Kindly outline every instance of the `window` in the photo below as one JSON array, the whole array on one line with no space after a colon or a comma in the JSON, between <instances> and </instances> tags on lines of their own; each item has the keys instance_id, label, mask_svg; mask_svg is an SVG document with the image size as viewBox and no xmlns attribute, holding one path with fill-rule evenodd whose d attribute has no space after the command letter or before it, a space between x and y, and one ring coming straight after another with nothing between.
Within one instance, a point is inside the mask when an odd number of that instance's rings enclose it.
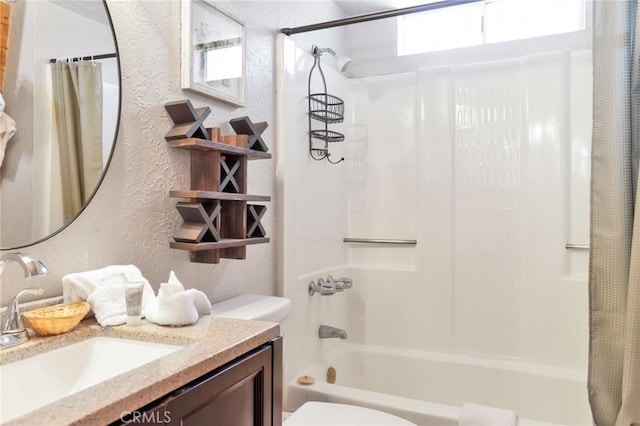
<instances>
[{"instance_id":1,"label":"window","mask_svg":"<svg viewBox=\"0 0 640 426\"><path fill-rule=\"evenodd\" d=\"M398 56L438 51L484 44L509 41L584 30L586 26L586 9L585 0L486 0L463 5L398 17Z\"/></svg>"}]
</instances>

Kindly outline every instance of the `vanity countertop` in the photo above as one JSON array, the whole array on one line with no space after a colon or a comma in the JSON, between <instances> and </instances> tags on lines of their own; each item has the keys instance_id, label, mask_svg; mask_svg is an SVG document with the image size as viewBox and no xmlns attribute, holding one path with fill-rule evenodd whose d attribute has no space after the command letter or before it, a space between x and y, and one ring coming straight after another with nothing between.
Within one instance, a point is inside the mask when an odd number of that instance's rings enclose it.
<instances>
[{"instance_id":1,"label":"vanity countertop","mask_svg":"<svg viewBox=\"0 0 640 426\"><path fill-rule=\"evenodd\" d=\"M135 410L159 398L197 378L272 340L279 335L279 327L276 323L240 320L210 316L204 316L195 325L186 327L162 327L146 322L137 327L123 326L103 328L93 319L85 319L71 332L57 336L47 337L34 337L24 344L0 351L0 364L4 364L97 336L124 338L184 346L179 350L128 372L71 395L6 423L8 425L105 425L118 420L123 413Z\"/></svg>"}]
</instances>

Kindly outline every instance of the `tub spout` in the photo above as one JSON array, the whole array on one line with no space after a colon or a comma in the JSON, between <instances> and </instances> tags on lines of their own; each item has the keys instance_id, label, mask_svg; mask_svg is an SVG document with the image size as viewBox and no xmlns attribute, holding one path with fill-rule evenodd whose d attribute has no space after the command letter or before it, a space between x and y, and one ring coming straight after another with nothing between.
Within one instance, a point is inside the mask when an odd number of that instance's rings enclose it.
<instances>
[{"instance_id":1,"label":"tub spout","mask_svg":"<svg viewBox=\"0 0 640 426\"><path fill-rule=\"evenodd\" d=\"M323 339L330 338L334 338L347 339L347 333L343 330L335 327L324 325L320 325L318 333L319 338Z\"/></svg>"}]
</instances>

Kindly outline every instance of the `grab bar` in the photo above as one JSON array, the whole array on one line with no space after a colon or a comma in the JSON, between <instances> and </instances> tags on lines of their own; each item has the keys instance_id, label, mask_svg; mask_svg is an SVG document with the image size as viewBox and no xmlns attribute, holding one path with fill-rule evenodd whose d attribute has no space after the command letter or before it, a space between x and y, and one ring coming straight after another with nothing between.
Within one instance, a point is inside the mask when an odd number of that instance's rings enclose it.
<instances>
[{"instance_id":1,"label":"grab bar","mask_svg":"<svg viewBox=\"0 0 640 426\"><path fill-rule=\"evenodd\" d=\"M417 245L417 240L393 239L378 239L356 238L344 238L343 241L345 243L353 243L376 244L384 244L405 245Z\"/></svg>"},{"instance_id":2,"label":"grab bar","mask_svg":"<svg viewBox=\"0 0 640 426\"><path fill-rule=\"evenodd\" d=\"M590 248L590 246L588 245L574 244L566 244L565 249L570 250L589 250Z\"/></svg>"}]
</instances>

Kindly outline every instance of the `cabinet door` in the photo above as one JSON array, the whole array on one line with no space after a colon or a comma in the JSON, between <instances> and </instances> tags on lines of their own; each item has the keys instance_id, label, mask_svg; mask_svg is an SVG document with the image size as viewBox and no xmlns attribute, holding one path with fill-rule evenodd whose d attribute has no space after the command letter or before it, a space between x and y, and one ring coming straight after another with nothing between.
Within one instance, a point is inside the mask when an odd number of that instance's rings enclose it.
<instances>
[{"instance_id":1,"label":"cabinet door","mask_svg":"<svg viewBox=\"0 0 640 426\"><path fill-rule=\"evenodd\" d=\"M202 377L174 392L169 397L153 408L145 410L138 418L143 422L131 422L141 424L158 424L188 426L272 426L272 346L266 345L213 372Z\"/></svg>"}]
</instances>

